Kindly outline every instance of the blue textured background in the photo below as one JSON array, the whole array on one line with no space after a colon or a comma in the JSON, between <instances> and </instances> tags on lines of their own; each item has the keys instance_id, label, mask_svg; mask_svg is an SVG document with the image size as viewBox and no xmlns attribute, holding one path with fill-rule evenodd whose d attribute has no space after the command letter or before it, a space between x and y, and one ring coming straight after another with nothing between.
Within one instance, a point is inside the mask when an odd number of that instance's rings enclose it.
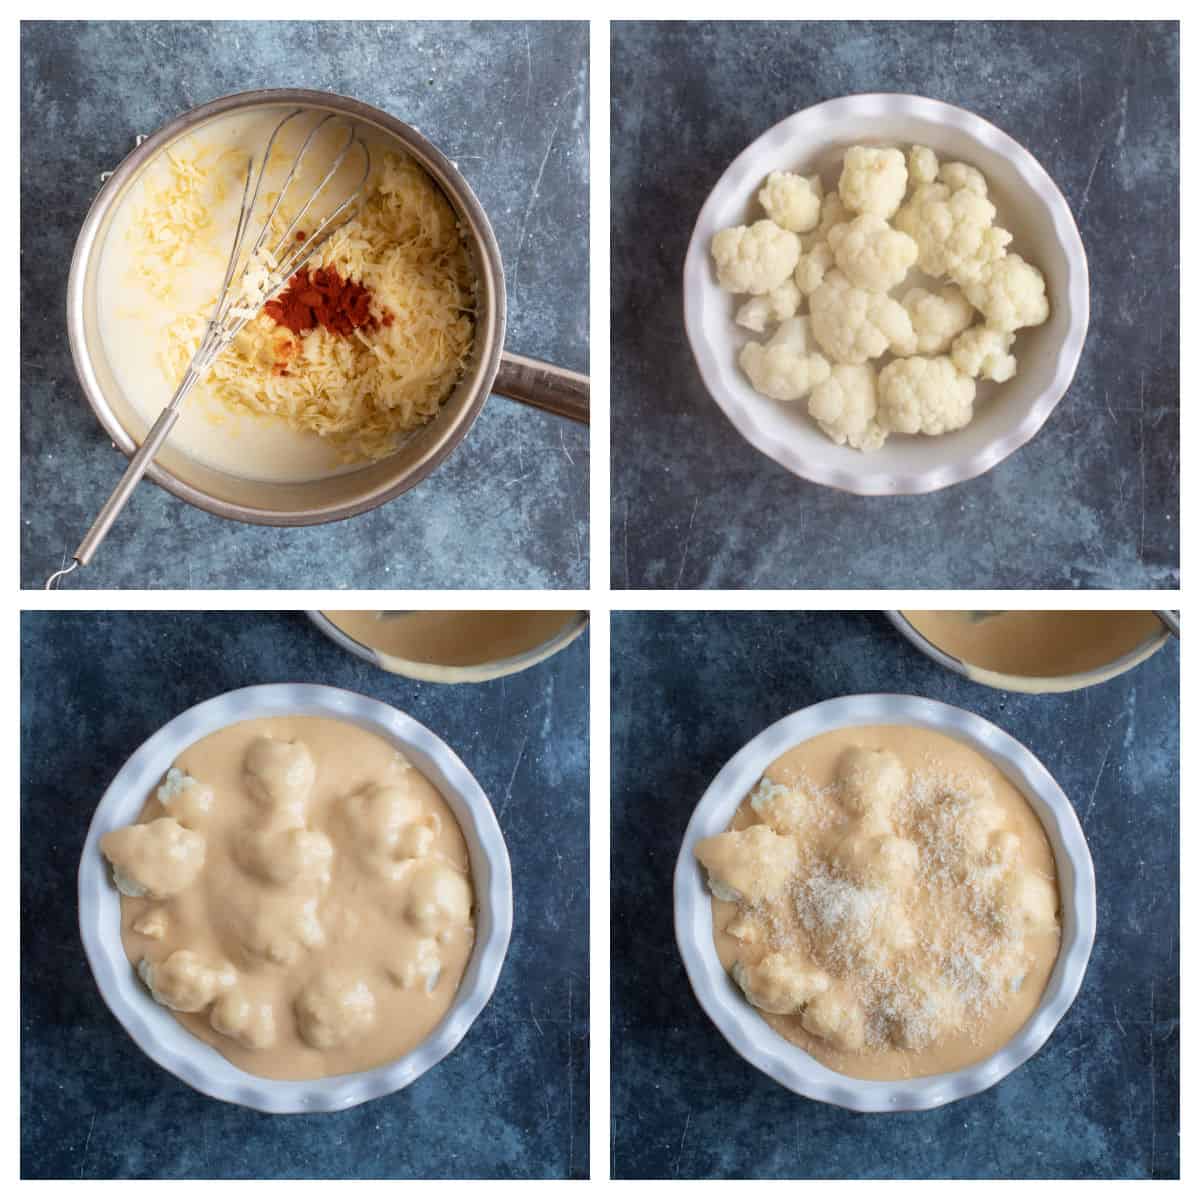
<instances>
[{"instance_id":1,"label":"blue textured background","mask_svg":"<svg viewBox=\"0 0 1200 1200\"><path fill-rule=\"evenodd\" d=\"M612 50L612 384L614 429L612 579L619 587L1022 587L1165 588L1178 586L1179 224L1179 43L1177 23L795 22L762 24L614 24ZM965 107L999 126L1031 151L1061 188L1076 218L1089 257L1092 323L1075 382L1037 438L985 476L929 496L878 498L848 496L798 479L745 443L709 396L690 355L682 325L681 267L696 215L728 163L766 129L797 110L846 94L879 91L917 93Z\"/></svg>"},{"instance_id":2,"label":"blue textured background","mask_svg":"<svg viewBox=\"0 0 1200 1200\"><path fill-rule=\"evenodd\" d=\"M967 1178L1179 1177L1179 1025L1178 650L1174 642L1139 668L1104 685L1061 696L1020 696L994 691L947 672L904 643L880 613L615 614L613 619L612 1116L614 1177ZM671 876L687 822L707 785L728 759L764 727L793 711L835 696L880 691L918 694L973 710L1022 741L1046 764L1076 807L1096 865L1099 932L1081 993L1045 1048L987 1093L927 1113L859 1115L794 1096L740 1059L703 1013L691 991L674 943Z\"/></svg>"},{"instance_id":3,"label":"blue textured background","mask_svg":"<svg viewBox=\"0 0 1200 1200\"><path fill-rule=\"evenodd\" d=\"M190 107L227 93L261 87L306 87L351 94L417 126L459 166L484 205L500 243L507 279L510 350L585 372L588 368L588 28L586 23L301 22L25 23L21 41L22 363L22 585L38 588L82 537L125 466L87 407L73 370L65 328L65 288L74 241L100 180L132 147L136 133L150 133ZM289 530L246 526L209 516L151 485L140 489L92 565L72 577L72 587L582 587L587 585L588 437L583 427L492 396L467 439L428 480L380 509L336 525Z\"/></svg>"},{"instance_id":4,"label":"blue textured background","mask_svg":"<svg viewBox=\"0 0 1200 1200\"><path fill-rule=\"evenodd\" d=\"M581 1177L588 1171L587 635L539 667L491 684L453 687L411 682L387 674L342 652L298 613L145 613L25 613L22 619L22 816L21 1140L23 1177L134 1178ZM234 687L287 680L350 688L398 706L447 740L488 793L507 840L514 876L515 930L496 993L457 1050L407 1089L340 1114L266 1116L202 1096L146 1058L107 1010L87 968L77 929L77 870L88 823L101 795L128 756L166 721L193 704Z\"/></svg>"}]
</instances>

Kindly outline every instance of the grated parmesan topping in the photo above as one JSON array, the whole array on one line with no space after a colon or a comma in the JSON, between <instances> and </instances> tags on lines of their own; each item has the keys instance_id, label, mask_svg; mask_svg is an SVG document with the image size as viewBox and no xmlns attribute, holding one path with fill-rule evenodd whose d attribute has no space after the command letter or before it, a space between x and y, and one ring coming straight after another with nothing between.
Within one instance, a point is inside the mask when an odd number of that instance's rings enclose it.
<instances>
[{"instance_id":1,"label":"grated parmesan topping","mask_svg":"<svg viewBox=\"0 0 1200 1200\"><path fill-rule=\"evenodd\" d=\"M744 944L814 965L849 992L862 1011L866 1049L921 1051L946 1036L963 1032L977 1038L990 1014L1021 988L1033 957L1025 944L1028 928L1056 928L1055 916L1037 908L1038 898L1022 901L1018 838L1004 830L1005 815L982 778L951 774L930 761L910 773L890 810L887 827L863 823L862 780L840 778L824 790L805 785L789 789L764 777L748 799L751 810L781 833L799 833L798 823L831 835L834 851L824 855L800 836L799 866L782 892L756 904L744 904L725 930Z\"/></svg>"}]
</instances>

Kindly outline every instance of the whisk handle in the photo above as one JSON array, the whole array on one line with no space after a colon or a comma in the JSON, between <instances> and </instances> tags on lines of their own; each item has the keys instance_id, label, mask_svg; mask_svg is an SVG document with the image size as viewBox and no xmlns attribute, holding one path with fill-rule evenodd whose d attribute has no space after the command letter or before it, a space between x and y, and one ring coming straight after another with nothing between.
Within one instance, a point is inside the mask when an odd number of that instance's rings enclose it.
<instances>
[{"instance_id":1,"label":"whisk handle","mask_svg":"<svg viewBox=\"0 0 1200 1200\"><path fill-rule=\"evenodd\" d=\"M129 500L134 490L145 474L151 462L170 433L180 414L180 408L175 404L164 409L131 459L119 482L74 553L73 557L82 566L88 563Z\"/></svg>"},{"instance_id":2,"label":"whisk handle","mask_svg":"<svg viewBox=\"0 0 1200 1200\"><path fill-rule=\"evenodd\" d=\"M584 424L590 423L590 382L587 376L532 359L506 352L502 354L500 366L493 387L494 391L509 398Z\"/></svg>"}]
</instances>

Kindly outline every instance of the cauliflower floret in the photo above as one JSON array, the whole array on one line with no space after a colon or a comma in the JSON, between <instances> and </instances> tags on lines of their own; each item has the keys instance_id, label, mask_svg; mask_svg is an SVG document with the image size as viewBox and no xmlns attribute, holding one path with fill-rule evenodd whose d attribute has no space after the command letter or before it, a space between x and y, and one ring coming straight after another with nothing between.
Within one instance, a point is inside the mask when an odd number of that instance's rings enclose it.
<instances>
[{"instance_id":1,"label":"cauliflower floret","mask_svg":"<svg viewBox=\"0 0 1200 1200\"><path fill-rule=\"evenodd\" d=\"M112 831L101 838L100 849L112 865L114 882L122 893L129 896L166 899L183 891L194 883L205 863L206 841L203 835L183 827L174 818L164 817L145 824L136 824Z\"/></svg>"},{"instance_id":2,"label":"cauliflower floret","mask_svg":"<svg viewBox=\"0 0 1200 1200\"><path fill-rule=\"evenodd\" d=\"M919 145L913 145L908 156L908 163L909 185L914 188L923 184L935 182L938 176L939 166L937 156L931 148Z\"/></svg>"},{"instance_id":3,"label":"cauliflower floret","mask_svg":"<svg viewBox=\"0 0 1200 1200\"><path fill-rule=\"evenodd\" d=\"M290 892L259 893L247 906L232 911L229 919L236 930L244 952L247 956L280 966L291 966L301 961L307 951L325 945L326 937L318 909L318 897L314 895L296 895Z\"/></svg>"},{"instance_id":4,"label":"cauliflower floret","mask_svg":"<svg viewBox=\"0 0 1200 1200\"><path fill-rule=\"evenodd\" d=\"M765 343L748 342L739 354L739 363L756 391L776 400L788 402L801 399L817 384L829 377L830 367L826 359L811 347L809 319L805 317L794 317L781 323L773 336Z\"/></svg>"},{"instance_id":5,"label":"cauliflower floret","mask_svg":"<svg viewBox=\"0 0 1200 1200\"><path fill-rule=\"evenodd\" d=\"M146 912L134 922L132 928L138 934L157 940L162 940L166 935L168 928L168 918L165 909L155 908Z\"/></svg>"},{"instance_id":6,"label":"cauliflower floret","mask_svg":"<svg viewBox=\"0 0 1200 1200\"><path fill-rule=\"evenodd\" d=\"M816 175L807 178L790 172L774 171L768 177L765 184L758 194L759 201L769 218L783 229L798 233L804 233L812 230L818 225L821 211L822 187L820 177Z\"/></svg>"},{"instance_id":7,"label":"cauliflower floret","mask_svg":"<svg viewBox=\"0 0 1200 1200\"><path fill-rule=\"evenodd\" d=\"M912 972L897 987L893 995L884 1007L892 1012L891 1036L894 1043L904 1049L918 1051L934 1043L944 1031L955 1028L960 1022L962 1005L955 994L938 980L924 973Z\"/></svg>"},{"instance_id":8,"label":"cauliflower floret","mask_svg":"<svg viewBox=\"0 0 1200 1200\"><path fill-rule=\"evenodd\" d=\"M298 995L294 1006L298 1029L302 1038L315 1049L328 1050L348 1044L362 1036L373 1026L376 1016L376 1000L365 980L343 971L325 970L318 974Z\"/></svg>"},{"instance_id":9,"label":"cauliflower floret","mask_svg":"<svg viewBox=\"0 0 1200 1200\"><path fill-rule=\"evenodd\" d=\"M918 265L923 272L934 277L950 276L961 285L977 278L988 265L1002 257L1013 235L992 223L997 211L989 200L966 188L953 190L943 183L921 185L895 216L895 226L915 239L919 250Z\"/></svg>"},{"instance_id":10,"label":"cauliflower floret","mask_svg":"<svg viewBox=\"0 0 1200 1200\"><path fill-rule=\"evenodd\" d=\"M220 997L215 1004L210 1014L210 1025L215 1031L236 1041L247 1049L266 1049L276 1042L276 1028L273 1007L270 1003L254 1001L240 990L235 989Z\"/></svg>"},{"instance_id":11,"label":"cauliflower floret","mask_svg":"<svg viewBox=\"0 0 1200 1200\"><path fill-rule=\"evenodd\" d=\"M916 242L906 234L893 229L883 218L870 213L864 213L848 224L836 225L828 233L828 243L833 251L839 268L855 286L878 292L886 292L901 282L917 259L918 251Z\"/></svg>"},{"instance_id":12,"label":"cauliflower floret","mask_svg":"<svg viewBox=\"0 0 1200 1200\"><path fill-rule=\"evenodd\" d=\"M332 842L324 833L297 828L291 828L277 832L250 831L234 842L234 854L242 868L264 881L283 888L307 882L324 889L330 879L334 850Z\"/></svg>"},{"instance_id":13,"label":"cauliflower floret","mask_svg":"<svg viewBox=\"0 0 1200 1200\"><path fill-rule=\"evenodd\" d=\"M1009 351L1015 339L1015 334L1002 332L980 324L965 331L954 342L951 351L951 357L956 367L965 374L973 378L983 378L998 382L1005 382L1017 374L1017 360Z\"/></svg>"},{"instance_id":14,"label":"cauliflower floret","mask_svg":"<svg viewBox=\"0 0 1200 1200\"><path fill-rule=\"evenodd\" d=\"M427 856L440 829L440 821L435 814L426 812L414 785L370 785L346 798L339 807L338 819L347 836L347 843L362 865L376 875L389 879L401 878L404 861Z\"/></svg>"},{"instance_id":15,"label":"cauliflower floret","mask_svg":"<svg viewBox=\"0 0 1200 1200\"><path fill-rule=\"evenodd\" d=\"M395 984L405 989L420 987L427 993L432 993L436 988L441 973L442 965L437 950L437 943L432 939L423 938L418 940L412 954L403 956L386 968L389 976Z\"/></svg>"},{"instance_id":16,"label":"cauliflower floret","mask_svg":"<svg viewBox=\"0 0 1200 1200\"><path fill-rule=\"evenodd\" d=\"M850 833L838 844L833 853L833 860L851 879L869 884L878 884L897 890L907 887L914 880L919 864L919 853L916 843L892 834L873 835L868 833Z\"/></svg>"},{"instance_id":17,"label":"cauliflower floret","mask_svg":"<svg viewBox=\"0 0 1200 1200\"><path fill-rule=\"evenodd\" d=\"M1024 933L1051 932L1057 925L1058 895L1054 884L1044 877L1030 870L1023 869L1012 873L1006 881L998 901L998 917L1001 924L1015 924Z\"/></svg>"},{"instance_id":18,"label":"cauliflower floret","mask_svg":"<svg viewBox=\"0 0 1200 1200\"><path fill-rule=\"evenodd\" d=\"M828 242L823 239L814 243L799 259L794 274L794 282L801 295L810 296L822 283L826 274L834 264L834 254Z\"/></svg>"},{"instance_id":19,"label":"cauliflower floret","mask_svg":"<svg viewBox=\"0 0 1200 1200\"><path fill-rule=\"evenodd\" d=\"M420 933L426 936L436 936L470 924L473 901L471 884L463 874L447 864L431 861L420 865L412 871L408 878L407 896L404 907L404 916L407 922Z\"/></svg>"},{"instance_id":20,"label":"cauliflower floret","mask_svg":"<svg viewBox=\"0 0 1200 1200\"><path fill-rule=\"evenodd\" d=\"M798 1012L816 996L829 988L831 982L828 975L811 964L783 953L770 953L756 965L747 966L739 960L733 962L730 973L751 1004L762 1011L778 1014L790 1014Z\"/></svg>"},{"instance_id":21,"label":"cauliflower floret","mask_svg":"<svg viewBox=\"0 0 1200 1200\"><path fill-rule=\"evenodd\" d=\"M985 178L979 170L962 162L951 162L942 165L938 173L939 180L952 190L965 189L981 197L987 197L988 190Z\"/></svg>"},{"instance_id":22,"label":"cauliflower floret","mask_svg":"<svg viewBox=\"0 0 1200 1200\"><path fill-rule=\"evenodd\" d=\"M919 356L894 360L881 370L878 385L879 421L884 428L893 432L937 436L964 427L972 419L976 385L974 380L958 371L950 357L927 358Z\"/></svg>"},{"instance_id":23,"label":"cauliflower floret","mask_svg":"<svg viewBox=\"0 0 1200 1200\"><path fill-rule=\"evenodd\" d=\"M832 369L831 377L814 388L809 398L808 411L828 437L839 445L847 444L861 451L874 451L883 446L887 435L876 420L877 404L877 380L875 368L871 364L857 365L836 364Z\"/></svg>"},{"instance_id":24,"label":"cauliflower floret","mask_svg":"<svg viewBox=\"0 0 1200 1200\"><path fill-rule=\"evenodd\" d=\"M934 294L923 288L913 288L906 292L901 301L910 316L917 339L916 353L927 356L947 353L956 337L970 326L974 318L974 310L960 289L953 285L947 285Z\"/></svg>"},{"instance_id":25,"label":"cauliflower floret","mask_svg":"<svg viewBox=\"0 0 1200 1200\"><path fill-rule=\"evenodd\" d=\"M812 331L819 345L834 362L850 365L860 365L891 350L895 353L912 353L915 346L915 336L909 315L901 304L887 295L855 287L839 270L831 270L810 299Z\"/></svg>"},{"instance_id":26,"label":"cauliflower floret","mask_svg":"<svg viewBox=\"0 0 1200 1200\"><path fill-rule=\"evenodd\" d=\"M835 225L847 223L853 219L854 215L843 203L837 190L826 193L821 204L821 215L819 224L811 240L813 244L826 239L829 231Z\"/></svg>"},{"instance_id":27,"label":"cauliflower floret","mask_svg":"<svg viewBox=\"0 0 1200 1200\"><path fill-rule=\"evenodd\" d=\"M244 761L244 777L248 791L273 819L301 828L306 822L305 813L316 775L316 766L306 745L299 742L288 742L268 737L259 737L250 745Z\"/></svg>"},{"instance_id":28,"label":"cauliflower floret","mask_svg":"<svg viewBox=\"0 0 1200 1200\"><path fill-rule=\"evenodd\" d=\"M763 295L773 291L792 275L800 256L800 240L795 233L781 228L770 220L761 220L749 227L740 226L723 230L714 235L711 247L720 286L729 292Z\"/></svg>"},{"instance_id":29,"label":"cauliflower floret","mask_svg":"<svg viewBox=\"0 0 1200 1200\"><path fill-rule=\"evenodd\" d=\"M765 295L752 297L739 308L735 318L737 324L756 333L763 333L768 325L775 325L796 315L801 299L800 291L794 279L788 279L777 288Z\"/></svg>"},{"instance_id":30,"label":"cauliflower floret","mask_svg":"<svg viewBox=\"0 0 1200 1200\"><path fill-rule=\"evenodd\" d=\"M840 787L840 800L849 815L870 828L886 828L890 822L892 812L902 796L908 780L907 771L897 757L889 751L857 746L846 749L837 762L837 776Z\"/></svg>"},{"instance_id":31,"label":"cauliflower floret","mask_svg":"<svg viewBox=\"0 0 1200 1200\"><path fill-rule=\"evenodd\" d=\"M845 207L854 213L871 213L885 219L894 215L903 200L907 186L907 169L904 156L898 149L855 146L846 150L839 185L839 195Z\"/></svg>"},{"instance_id":32,"label":"cauliflower floret","mask_svg":"<svg viewBox=\"0 0 1200 1200\"><path fill-rule=\"evenodd\" d=\"M975 280L967 284L964 289L969 302L982 313L988 326L1002 332L1012 332L1022 327L1041 325L1049 317L1049 305L1045 293L1045 279L1041 272L1015 252L988 266Z\"/></svg>"},{"instance_id":33,"label":"cauliflower floret","mask_svg":"<svg viewBox=\"0 0 1200 1200\"><path fill-rule=\"evenodd\" d=\"M798 863L798 848L794 838L778 835L765 825L754 825L739 831L728 831L700 841L695 851L698 860L708 873L710 890L717 899L756 904L778 895L795 871Z\"/></svg>"},{"instance_id":34,"label":"cauliflower floret","mask_svg":"<svg viewBox=\"0 0 1200 1200\"><path fill-rule=\"evenodd\" d=\"M750 795L750 806L764 823L777 833L786 835L795 834L806 828L812 811L810 800L801 789L778 784L764 775Z\"/></svg>"},{"instance_id":35,"label":"cauliflower floret","mask_svg":"<svg viewBox=\"0 0 1200 1200\"><path fill-rule=\"evenodd\" d=\"M845 1051L860 1051L865 1043L865 1017L861 1008L843 989L834 987L820 993L805 1007L801 1020L802 1027L812 1035L830 1042L835 1048Z\"/></svg>"},{"instance_id":36,"label":"cauliflower floret","mask_svg":"<svg viewBox=\"0 0 1200 1200\"><path fill-rule=\"evenodd\" d=\"M201 959L195 952L185 949L176 951L161 962L155 964L145 957L138 963L138 974L149 989L156 1002L175 1011L198 1012L206 1008L221 994L237 984L237 973L229 963L210 964Z\"/></svg>"},{"instance_id":37,"label":"cauliflower floret","mask_svg":"<svg viewBox=\"0 0 1200 1200\"><path fill-rule=\"evenodd\" d=\"M198 781L178 768L171 766L156 794L160 805L183 826L190 829L202 828L211 812L214 796L212 788Z\"/></svg>"}]
</instances>

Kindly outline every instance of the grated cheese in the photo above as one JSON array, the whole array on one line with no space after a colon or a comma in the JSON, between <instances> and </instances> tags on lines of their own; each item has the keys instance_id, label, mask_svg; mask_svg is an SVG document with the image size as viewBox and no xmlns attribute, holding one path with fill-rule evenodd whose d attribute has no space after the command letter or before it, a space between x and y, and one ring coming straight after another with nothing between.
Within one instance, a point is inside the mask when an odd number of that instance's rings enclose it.
<instances>
[{"instance_id":1,"label":"grated cheese","mask_svg":"<svg viewBox=\"0 0 1200 1200\"><path fill-rule=\"evenodd\" d=\"M329 267L370 289L380 327L345 338L320 327L298 337L259 311L207 376L204 387L229 412L278 419L294 430L317 435L335 446L344 462L372 461L393 452L403 436L428 421L456 386L474 339L475 280L465 239L448 202L421 166L402 152L389 151L378 157L361 211L309 261L310 268ZM175 276L200 253L213 253L213 210L226 198L229 184L244 167L244 156L203 150L189 157L167 150L165 182L148 190L131 228L138 273L154 297L167 302ZM167 323L160 365L174 387L201 341L216 295ZM262 299L264 263L255 262L236 301L240 311L258 310ZM291 188L277 212L274 225L282 232L295 212ZM277 197L267 193L262 202L271 205Z\"/></svg>"}]
</instances>

